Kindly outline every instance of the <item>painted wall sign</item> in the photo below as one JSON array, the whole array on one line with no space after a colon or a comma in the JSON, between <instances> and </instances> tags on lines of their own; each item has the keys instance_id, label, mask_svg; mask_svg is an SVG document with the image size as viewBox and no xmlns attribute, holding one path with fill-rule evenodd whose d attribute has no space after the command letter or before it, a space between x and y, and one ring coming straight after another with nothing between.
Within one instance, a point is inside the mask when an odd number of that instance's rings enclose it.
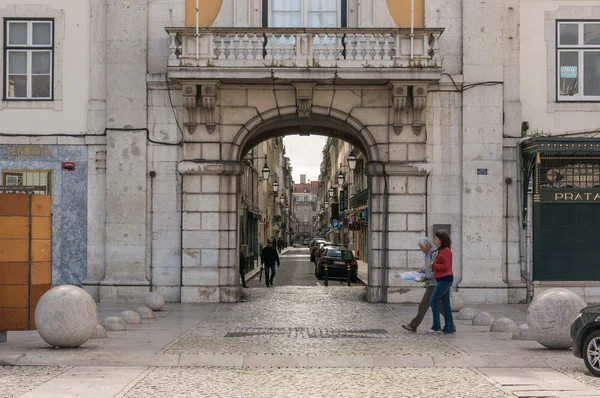
<instances>
[{"instance_id":1,"label":"painted wall sign","mask_svg":"<svg viewBox=\"0 0 600 398\"><path fill-rule=\"evenodd\" d=\"M45 145L4 145L5 153L9 159L17 160L38 159L45 159L51 155L51 151L49 146Z\"/></svg>"},{"instance_id":2,"label":"painted wall sign","mask_svg":"<svg viewBox=\"0 0 600 398\"><path fill-rule=\"evenodd\" d=\"M540 191L540 202L567 203L600 203L600 189L594 189L592 190L582 190L560 191Z\"/></svg>"}]
</instances>

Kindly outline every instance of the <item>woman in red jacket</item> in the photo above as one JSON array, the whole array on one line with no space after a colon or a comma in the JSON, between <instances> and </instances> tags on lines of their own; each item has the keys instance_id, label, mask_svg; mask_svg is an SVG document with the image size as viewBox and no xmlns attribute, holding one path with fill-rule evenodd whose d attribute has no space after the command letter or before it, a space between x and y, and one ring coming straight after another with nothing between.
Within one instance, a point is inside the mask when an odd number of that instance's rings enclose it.
<instances>
[{"instance_id":1,"label":"woman in red jacket","mask_svg":"<svg viewBox=\"0 0 600 398\"><path fill-rule=\"evenodd\" d=\"M430 306L432 310L433 318L433 324L428 333L439 334L449 334L453 333L453 321L450 303L450 290L453 283L452 261L451 242L449 235L445 232L439 231L435 233L434 243L438 248L438 253L434 262L427 265L433 269L437 285L430 299ZM444 313L445 326L442 330L440 323L440 313L438 305L438 300L441 300Z\"/></svg>"}]
</instances>

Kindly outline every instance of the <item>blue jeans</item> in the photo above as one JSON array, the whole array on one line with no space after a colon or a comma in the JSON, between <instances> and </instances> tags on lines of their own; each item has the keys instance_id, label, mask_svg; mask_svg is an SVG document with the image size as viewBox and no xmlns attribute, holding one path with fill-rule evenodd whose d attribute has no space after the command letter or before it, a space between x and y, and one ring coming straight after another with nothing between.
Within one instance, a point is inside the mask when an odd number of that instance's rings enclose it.
<instances>
[{"instance_id":1,"label":"blue jeans","mask_svg":"<svg viewBox=\"0 0 600 398\"><path fill-rule=\"evenodd\" d=\"M433 318L433 322L432 329L437 331L441 330L445 333L453 333L453 321L450 303L450 289L452 285L452 282L444 281L438 281L437 285L430 299L430 306L432 310ZM441 300L444 313L445 326L442 330L440 323L440 313L438 303Z\"/></svg>"}]
</instances>

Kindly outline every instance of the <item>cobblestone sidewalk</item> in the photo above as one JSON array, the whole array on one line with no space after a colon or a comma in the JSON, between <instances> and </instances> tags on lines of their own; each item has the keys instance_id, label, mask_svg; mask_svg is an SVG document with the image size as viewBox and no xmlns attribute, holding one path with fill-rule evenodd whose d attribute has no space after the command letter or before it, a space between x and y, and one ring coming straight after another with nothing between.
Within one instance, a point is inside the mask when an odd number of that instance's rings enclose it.
<instances>
[{"instance_id":1,"label":"cobblestone sidewalk","mask_svg":"<svg viewBox=\"0 0 600 398\"><path fill-rule=\"evenodd\" d=\"M364 299L364 287L330 287L293 288L279 287L274 295L273 290L264 288L244 290L246 303L234 305L221 305L218 311L206 322L164 349L161 353L174 354L206 354L325 355L431 355L448 356L457 355L461 352L449 344L435 337L408 334L401 329L402 320L386 305L367 303Z\"/></svg>"}]
</instances>

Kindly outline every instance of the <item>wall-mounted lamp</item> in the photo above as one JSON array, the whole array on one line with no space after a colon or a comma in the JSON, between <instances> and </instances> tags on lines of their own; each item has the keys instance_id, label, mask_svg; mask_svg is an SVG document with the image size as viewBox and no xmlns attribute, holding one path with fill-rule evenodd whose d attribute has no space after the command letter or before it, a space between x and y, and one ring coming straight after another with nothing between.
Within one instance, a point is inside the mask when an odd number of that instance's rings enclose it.
<instances>
[{"instance_id":1,"label":"wall-mounted lamp","mask_svg":"<svg viewBox=\"0 0 600 398\"><path fill-rule=\"evenodd\" d=\"M349 155L347 161L348 161L348 165L350 169L350 170L354 170L356 168L357 158L353 150L352 150Z\"/></svg>"},{"instance_id":2,"label":"wall-mounted lamp","mask_svg":"<svg viewBox=\"0 0 600 398\"><path fill-rule=\"evenodd\" d=\"M272 186L273 190L273 192L278 192L279 187L279 183L278 183L277 179L276 179L273 184Z\"/></svg>"},{"instance_id":3,"label":"wall-mounted lamp","mask_svg":"<svg viewBox=\"0 0 600 398\"><path fill-rule=\"evenodd\" d=\"M340 171L338 175L337 176L338 185L342 186L344 183L344 174Z\"/></svg>"},{"instance_id":4,"label":"wall-mounted lamp","mask_svg":"<svg viewBox=\"0 0 600 398\"><path fill-rule=\"evenodd\" d=\"M285 202L285 197L283 193L282 193L280 197L280 203L283 205Z\"/></svg>"},{"instance_id":5,"label":"wall-mounted lamp","mask_svg":"<svg viewBox=\"0 0 600 398\"><path fill-rule=\"evenodd\" d=\"M329 195L329 197L333 197L334 195L334 191L333 187L330 187L328 191Z\"/></svg>"}]
</instances>

